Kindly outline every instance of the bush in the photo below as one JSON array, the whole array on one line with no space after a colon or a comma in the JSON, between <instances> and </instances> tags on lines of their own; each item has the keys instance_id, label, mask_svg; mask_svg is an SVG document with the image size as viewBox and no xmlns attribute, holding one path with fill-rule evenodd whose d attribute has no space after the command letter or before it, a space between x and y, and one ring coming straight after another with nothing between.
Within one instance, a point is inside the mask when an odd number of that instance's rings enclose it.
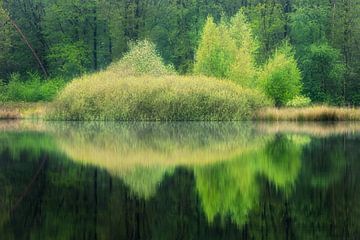
<instances>
[{"instance_id":1,"label":"bush","mask_svg":"<svg viewBox=\"0 0 360 240\"><path fill-rule=\"evenodd\" d=\"M161 58L156 52L153 44L145 40L133 45L130 51L118 62L113 64L106 70L79 78L70 83L61 93L55 101L48 115L49 119L70 120L172 120L238 120L251 118L255 110L263 106L268 106L271 102L262 94L254 90L245 89L231 82L207 77L183 76L176 75L172 68L164 64Z\"/></svg>"},{"instance_id":2,"label":"bush","mask_svg":"<svg viewBox=\"0 0 360 240\"><path fill-rule=\"evenodd\" d=\"M175 74L174 66L170 65L165 65L162 59L158 53L157 53L155 45L147 40L143 40L130 44L130 51L124 55L124 57L119 61L113 64L109 68L109 70L119 72L122 76L129 75L142 75L146 74L158 76L159 75L164 75Z\"/></svg>"},{"instance_id":3,"label":"bush","mask_svg":"<svg viewBox=\"0 0 360 240\"><path fill-rule=\"evenodd\" d=\"M293 56L289 53L280 52L276 52L272 58L268 62L260 75L260 83L263 89L267 96L274 100L275 104L278 106L283 106L292 99L296 96L300 95L302 89L301 76L300 71L298 68L297 63Z\"/></svg>"},{"instance_id":4,"label":"bush","mask_svg":"<svg viewBox=\"0 0 360 240\"><path fill-rule=\"evenodd\" d=\"M308 97L302 96L298 96L288 102L286 105L288 107L306 107L310 105L311 103L311 99Z\"/></svg>"},{"instance_id":5,"label":"bush","mask_svg":"<svg viewBox=\"0 0 360 240\"><path fill-rule=\"evenodd\" d=\"M174 76L134 76L122 77L112 71L103 71L75 80L64 89L55 101L48 115L49 119L68 120L238 120L251 118L256 109L270 104L267 98L257 91L245 89L233 83L206 77Z\"/></svg>"},{"instance_id":6,"label":"bush","mask_svg":"<svg viewBox=\"0 0 360 240\"><path fill-rule=\"evenodd\" d=\"M65 83L62 79L55 79L43 80L39 75L35 74L30 74L26 80L22 79L19 74L13 74L7 84L2 83L1 90L1 94L0 101L22 101L27 102L48 101L52 100L59 91L64 87Z\"/></svg>"}]
</instances>

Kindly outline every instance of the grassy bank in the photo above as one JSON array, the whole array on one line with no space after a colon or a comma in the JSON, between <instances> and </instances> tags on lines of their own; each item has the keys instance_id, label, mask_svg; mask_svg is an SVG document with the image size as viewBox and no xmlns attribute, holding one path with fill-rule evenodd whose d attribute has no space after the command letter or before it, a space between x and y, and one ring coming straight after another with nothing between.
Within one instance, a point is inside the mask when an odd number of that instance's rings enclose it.
<instances>
[{"instance_id":1,"label":"grassy bank","mask_svg":"<svg viewBox=\"0 0 360 240\"><path fill-rule=\"evenodd\" d=\"M255 120L276 121L360 121L360 108L348 108L340 107L318 106L313 107L297 108L273 108L263 109L257 112L254 118Z\"/></svg>"},{"instance_id":2,"label":"grassy bank","mask_svg":"<svg viewBox=\"0 0 360 240\"><path fill-rule=\"evenodd\" d=\"M0 102L0 120L5 120L26 119L32 119L37 118L35 119L43 118L45 114L48 103L38 102L40 103L36 103L14 102Z\"/></svg>"},{"instance_id":3,"label":"grassy bank","mask_svg":"<svg viewBox=\"0 0 360 240\"><path fill-rule=\"evenodd\" d=\"M63 120L119 120L125 121L129 120L162 121L199 120L236 120L251 119L255 110L271 104L264 95L258 92L240 87L232 82L197 76L178 76L174 75L164 76L132 76L122 77L114 71L107 70L102 72L86 76L71 82L60 94L54 102L48 115L48 119Z\"/></svg>"}]
</instances>

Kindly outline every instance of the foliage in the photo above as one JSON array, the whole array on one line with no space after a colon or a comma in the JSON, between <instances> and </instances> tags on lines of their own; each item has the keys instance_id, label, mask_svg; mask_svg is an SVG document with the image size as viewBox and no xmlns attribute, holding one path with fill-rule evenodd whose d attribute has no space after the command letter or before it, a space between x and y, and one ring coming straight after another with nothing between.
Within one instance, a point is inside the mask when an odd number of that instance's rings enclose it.
<instances>
[{"instance_id":1,"label":"foliage","mask_svg":"<svg viewBox=\"0 0 360 240\"><path fill-rule=\"evenodd\" d=\"M164 64L162 59L156 50L155 45L147 40L143 40L132 44L128 53L125 54L123 58L119 61L115 63L110 66L110 70L118 72L122 74L126 73L130 75L142 75L146 74L153 75L157 76L162 75L174 74L175 72L173 66Z\"/></svg>"},{"instance_id":2,"label":"foliage","mask_svg":"<svg viewBox=\"0 0 360 240\"><path fill-rule=\"evenodd\" d=\"M235 59L232 63L230 67L230 71L227 77L243 86L255 88L256 84L257 70L255 66L255 62L254 55L258 48L258 44L255 40L253 35L252 30L249 25L242 9L234 16L230 21L229 31L231 36L237 47L236 52Z\"/></svg>"},{"instance_id":3,"label":"foliage","mask_svg":"<svg viewBox=\"0 0 360 240\"><path fill-rule=\"evenodd\" d=\"M284 11L284 6L279 2L268 1L270 2L262 2L250 7L245 8L246 13L249 17L249 22L253 31L254 35L257 39L259 44L259 48L256 54L256 58L259 63L264 63L271 55L274 49L275 49L280 45L283 40L287 30L286 14Z\"/></svg>"},{"instance_id":4,"label":"foliage","mask_svg":"<svg viewBox=\"0 0 360 240\"><path fill-rule=\"evenodd\" d=\"M309 97L301 96L297 96L288 102L286 104L287 107L306 107L310 105L311 103L311 99Z\"/></svg>"},{"instance_id":5,"label":"foliage","mask_svg":"<svg viewBox=\"0 0 360 240\"><path fill-rule=\"evenodd\" d=\"M11 68L12 63L12 59L11 57L13 53L12 48L13 47L12 38L14 34L10 25L8 24L4 24L8 22L8 14L2 6L2 2L0 0L0 79L5 77L8 73L13 71L14 69Z\"/></svg>"},{"instance_id":6,"label":"foliage","mask_svg":"<svg viewBox=\"0 0 360 240\"><path fill-rule=\"evenodd\" d=\"M253 55L257 48L257 44L254 39L250 27L242 10L240 10L235 16L231 18L229 22L224 20L219 24L214 23L213 18L209 17L205 25L196 55L194 69L194 73L221 78L228 78L246 87L254 87L255 83L256 69Z\"/></svg>"},{"instance_id":7,"label":"foliage","mask_svg":"<svg viewBox=\"0 0 360 240\"><path fill-rule=\"evenodd\" d=\"M302 87L301 79L301 75L300 71L297 66L297 63L293 56L286 55L285 53L280 52L276 52L272 58L268 62L261 73L260 78L260 84L266 94L271 98L272 98L277 106L283 106L292 99L300 94Z\"/></svg>"},{"instance_id":8,"label":"foliage","mask_svg":"<svg viewBox=\"0 0 360 240\"><path fill-rule=\"evenodd\" d=\"M307 0L275 0L263 1L255 0L237 1L233 0L219 1L198 1L192 0L163 2L147 0L137 1L113 0L89 1L77 0L49 1L27 0L25 1L2 1L0 12L0 78L7 82L13 72L17 72L24 76L28 72L42 72L37 62L23 38L27 39L52 78L60 77L65 79L88 72L92 72L104 69L115 60L121 58L129 48L130 42L147 39L155 44L166 64L173 64L178 73L185 74L193 72L215 77L231 79L244 86L255 87L258 81L258 67L264 64L284 40L288 40L295 48L295 55L305 79L303 94L310 97L313 101L334 104L359 105L360 50L358 42L360 38L360 7L359 0L334 1L322 0L313 1ZM309 59L311 46L325 44L339 52L336 62L344 66L341 77L334 82L341 83L341 87L333 87L334 80L328 80L328 74L320 69L313 80L305 60ZM236 44L231 29L242 37L251 33L247 43L257 48L255 52L252 48L242 47ZM323 80L330 83L325 94L320 91L320 97L311 91L318 91L307 83L314 82L316 86ZM211 30L208 16L213 16L213 35L205 34L206 29ZM24 36L20 36L13 23L19 27Z\"/></svg>"},{"instance_id":9,"label":"foliage","mask_svg":"<svg viewBox=\"0 0 360 240\"><path fill-rule=\"evenodd\" d=\"M329 2L325 0L312 1L306 0L296 0L297 4L294 6L294 10L290 15L290 20L289 24L291 27L291 36L294 41L300 50L305 47L315 42L322 41L326 38L326 34L329 15L331 14Z\"/></svg>"},{"instance_id":10,"label":"foliage","mask_svg":"<svg viewBox=\"0 0 360 240\"><path fill-rule=\"evenodd\" d=\"M343 82L345 70L345 66L341 60L341 56L339 51L333 48L326 43L321 43L319 44L312 44L306 51L302 59L302 64L304 79L304 89L311 97L314 102L340 103L343 89Z\"/></svg>"},{"instance_id":11,"label":"foliage","mask_svg":"<svg viewBox=\"0 0 360 240\"><path fill-rule=\"evenodd\" d=\"M231 64L235 61L236 46L233 40L229 34L227 27L224 22L218 25L214 22L213 17L208 17L208 18L204 27L199 46L197 50L195 59L194 72L198 74L202 74L206 76L211 76L220 78L224 78L228 76L230 69Z\"/></svg>"},{"instance_id":12,"label":"foliage","mask_svg":"<svg viewBox=\"0 0 360 240\"><path fill-rule=\"evenodd\" d=\"M40 75L36 74L28 74L28 79L21 79L20 74L13 74L10 79L9 83L2 83L0 86L0 101L23 101L27 102L48 101L52 100L58 92L65 86L65 82L61 79L51 79L45 80L41 79Z\"/></svg>"},{"instance_id":13,"label":"foliage","mask_svg":"<svg viewBox=\"0 0 360 240\"><path fill-rule=\"evenodd\" d=\"M123 77L110 71L104 71L75 80L69 84L54 102L53 112L48 116L53 119L74 120L237 120L250 118L254 110L269 105L268 99L259 92L242 88L232 83L205 77L161 76Z\"/></svg>"},{"instance_id":14,"label":"foliage","mask_svg":"<svg viewBox=\"0 0 360 240\"><path fill-rule=\"evenodd\" d=\"M58 44L51 47L50 52L48 56L50 67L53 71L52 73L56 75L60 75L66 77L71 77L79 75L85 73L87 68L89 64L87 57L86 49L84 43L79 42L75 43L68 43Z\"/></svg>"}]
</instances>

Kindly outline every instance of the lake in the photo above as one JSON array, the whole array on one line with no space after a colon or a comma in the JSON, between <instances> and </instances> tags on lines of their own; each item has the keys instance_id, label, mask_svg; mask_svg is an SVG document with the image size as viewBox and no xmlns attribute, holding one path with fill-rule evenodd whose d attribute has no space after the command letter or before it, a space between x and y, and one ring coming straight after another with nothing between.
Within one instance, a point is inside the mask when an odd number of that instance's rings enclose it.
<instances>
[{"instance_id":1,"label":"lake","mask_svg":"<svg viewBox=\"0 0 360 240\"><path fill-rule=\"evenodd\" d=\"M360 239L360 123L311 123L213 122L139 123L0 121L0 239L201 239Z\"/></svg>"}]
</instances>

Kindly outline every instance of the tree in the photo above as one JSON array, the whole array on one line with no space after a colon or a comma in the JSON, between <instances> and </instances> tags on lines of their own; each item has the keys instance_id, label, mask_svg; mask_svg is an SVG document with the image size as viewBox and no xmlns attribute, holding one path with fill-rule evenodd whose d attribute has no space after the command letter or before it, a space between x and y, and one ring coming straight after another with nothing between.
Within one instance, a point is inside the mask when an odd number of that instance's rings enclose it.
<instances>
[{"instance_id":1,"label":"tree","mask_svg":"<svg viewBox=\"0 0 360 240\"><path fill-rule=\"evenodd\" d=\"M227 77L243 86L252 87L256 87L256 79L257 69L255 66L255 62L254 55L258 48L258 44L255 40L251 29L248 23L244 14L242 8L230 21L229 31L232 38L236 45L236 52L234 62L231 64L229 73Z\"/></svg>"},{"instance_id":2,"label":"tree","mask_svg":"<svg viewBox=\"0 0 360 240\"><path fill-rule=\"evenodd\" d=\"M302 66L304 78L304 90L306 94L310 96L313 101L317 102L340 103L342 100L342 84L344 76L345 68L340 52L327 44L328 43L320 43L318 44L312 44L306 51L302 60Z\"/></svg>"},{"instance_id":3,"label":"tree","mask_svg":"<svg viewBox=\"0 0 360 240\"><path fill-rule=\"evenodd\" d=\"M1 1L0 2L0 79L4 76L8 75L12 71L16 70L13 66L11 55L12 42L11 40L14 34L13 32L13 28L12 27L8 21L7 15L4 9L2 8Z\"/></svg>"},{"instance_id":4,"label":"tree","mask_svg":"<svg viewBox=\"0 0 360 240\"><path fill-rule=\"evenodd\" d=\"M203 74L207 76L212 76L220 78L226 78L229 74L230 68L233 63L235 59L236 50L236 46L228 31L226 24L224 22L218 25L214 23L213 17L208 17L204 27L199 46L196 53L195 59L194 72L198 74Z\"/></svg>"},{"instance_id":5,"label":"tree","mask_svg":"<svg viewBox=\"0 0 360 240\"><path fill-rule=\"evenodd\" d=\"M249 14L250 23L254 33L258 40L259 44L259 50L256 56L259 63L264 63L271 55L276 48L281 45L282 40L287 37L287 33L283 34L289 30L283 30L287 27L285 13L283 12L283 8L280 3L275 3L277 1L273 0L258 4L247 8L248 16Z\"/></svg>"},{"instance_id":6,"label":"tree","mask_svg":"<svg viewBox=\"0 0 360 240\"><path fill-rule=\"evenodd\" d=\"M360 0L345 0L341 1L331 0L331 25L331 35L329 36L332 46L340 50L344 63L346 67L342 85L344 102L359 105L360 103L360 80L359 82L360 74L360 50L359 46L360 32L360 15L358 14L360 10Z\"/></svg>"},{"instance_id":7,"label":"tree","mask_svg":"<svg viewBox=\"0 0 360 240\"><path fill-rule=\"evenodd\" d=\"M3 3L1 0L0 5L0 17L3 18L4 22L3 27L4 27L9 23L18 34L20 39L31 53L36 61L38 65L46 77L48 76L46 68L35 49L34 48L29 39L24 32L19 26L8 11L7 10L3 8ZM34 9L34 7L35 3L33 4L28 4L32 6L30 8L33 14L32 13L33 18L38 18L37 12ZM37 25L34 26L37 27Z\"/></svg>"},{"instance_id":8,"label":"tree","mask_svg":"<svg viewBox=\"0 0 360 240\"><path fill-rule=\"evenodd\" d=\"M76 42L74 43L61 43L51 46L48 56L49 65L52 70L52 74L57 75L63 76L65 78L76 76L85 73L91 63L87 57L88 55L87 50L83 42Z\"/></svg>"},{"instance_id":9,"label":"tree","mask_svg":"<svg viewBox=\"0 0 360 240\"><path fill-rule=\"evenodd\" d=\"M260 84L267 95L274 100L276 106L282 106L295 97L301 94L302 87L301 78L301 74L296 61L293 55L279 51L276 51L273 57L268 61L260 75Z\"/></svg>"},{"instance_id":10,"label":"tree","mask_svg":"<svg viewBox=\"0 0 360 240\"><path fill-rule=\"evenodd\" d=\"M196 55L196 60L194 68L195 73L200 73L209 76L211 76L230 79L244 86L251 87L255 86L256 69L255 65L254 54L258 47L257 43L254 39L252 32L242 9L234 16L229 21L223 20L218 24L214 23L213 18L209 17L205 25L198 49Z\"/></svg>"},{"instance_id":11,"label":"tree","mask_svg":"<svg viewBox=\"0 0 360 240\"><path fill-rule=\"evenodd\" d=\"M291 36L292 42L296 48L297 52L301 51L308 46L313 43L325 40L329 27L329 20L330 12L329 5L327 0L320 0L316 1L308 0L296 0L294 11L290 15Z\"/></svg>"}]
</instances>

